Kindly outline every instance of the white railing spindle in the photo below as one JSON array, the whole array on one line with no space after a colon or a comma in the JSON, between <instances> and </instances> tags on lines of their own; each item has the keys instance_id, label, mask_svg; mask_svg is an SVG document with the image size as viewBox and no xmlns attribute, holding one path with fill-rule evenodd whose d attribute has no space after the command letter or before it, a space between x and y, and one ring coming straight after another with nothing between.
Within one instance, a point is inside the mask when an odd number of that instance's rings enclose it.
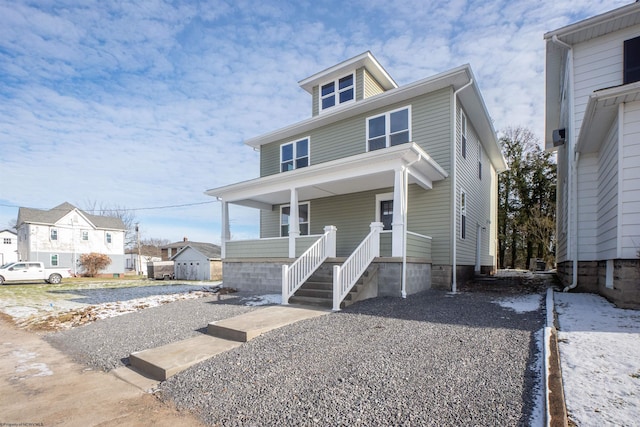
<instances>
[{"instance_id":1,"label":"white railing spindle","mask_svg":"<svg viewBox=\"0 0 640 427\"><path fill-rule=\"evenodd\" d=\"M379 222L375 222L370 225L371 231L355 250L342 266L334 266L333 273L333 310L336 311L340 310L340 304L373 260L380 255L380 233L383 228L383 224Z\"/></svg>"},{"instance_id":2,"label":"white railing spindle","mask_svg":"<svg viewBox=\"0 0 640 427\"><path fill-rule=\"evenodd\" d=\"M290 266L282 265L282 304L287 305L289 299L296 291L313 273L328 257L335 257L336 251L336 226L327 226L324 228L325 234L321 237L295 261Z\"/></svg>"}]
</instances>

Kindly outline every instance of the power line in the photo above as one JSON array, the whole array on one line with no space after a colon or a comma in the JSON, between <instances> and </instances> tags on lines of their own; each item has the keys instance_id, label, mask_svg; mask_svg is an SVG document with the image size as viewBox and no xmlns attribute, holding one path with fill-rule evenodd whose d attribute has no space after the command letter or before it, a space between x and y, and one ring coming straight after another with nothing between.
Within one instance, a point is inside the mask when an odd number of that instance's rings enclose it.
<instances>
[{"instance_id":1,"label":"power line","mask_svg":"<svg viewBox=\"0 0 640 427\"><path fill-rule=\"evenodd\" d=\"M77 208L85 212L92 213L97 212L101 213L116 212L131 212L145 210L156 210L176 208L193 206L209 204L218 202L215 200L210 201L189 203L183 204L149 207L127 208L101 209L85 209ZM4 207L13 208L24 208L41 210L46 211L53 211L57 210L66 211L69 209L54 209L56 208L46 209L29 207L14 205L4 204L0 204L0 206Z\"/></svg>"}]
</instances>

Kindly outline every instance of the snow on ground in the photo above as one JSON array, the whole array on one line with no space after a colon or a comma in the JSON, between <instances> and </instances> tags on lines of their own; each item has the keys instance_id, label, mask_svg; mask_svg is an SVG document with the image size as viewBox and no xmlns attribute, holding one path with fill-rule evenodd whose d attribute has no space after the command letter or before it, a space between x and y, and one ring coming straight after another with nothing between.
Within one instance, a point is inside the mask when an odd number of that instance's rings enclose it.
<instances>
[{"instance_id":1,"label":"snow on ground","mask_svg":"<svg viewBox=\"0 0 640 427\"><path fill-rule=\"evenodd\" d=\"M265 294L263 295L256 295L242 298L241 301L244 305L251 306L258 306L274 304L280 304L282 300L281 294Z\"/></svg>"},{"instance_id":2,"label":"snow on ground","mask_svg":"<svg viewBox=\"0 0 640 427\"><path fill-rule=\"evenodd\" d=\"M637 426L640 419L640 311L619 309L600 296L592 294L562 293L555 293L554 297L559 329L558 335L562 373L567 409L571 420L581 427L610 425L623 426Z\"/></svg>"},{"instance_id":3,"label":"snow on ground","mask_svg":"<svg viewBox=\"0 0 640 427\"><path fill-rule=\"evenodd\" d=\"M517 313L522 313L536 311L540 309L541 299L541 295L537 294L529 294L525 295L521 295L514 297L496 299L493 302L499 305L504 308L507 308L513 310Z\"/></svg>"}]
</instances>

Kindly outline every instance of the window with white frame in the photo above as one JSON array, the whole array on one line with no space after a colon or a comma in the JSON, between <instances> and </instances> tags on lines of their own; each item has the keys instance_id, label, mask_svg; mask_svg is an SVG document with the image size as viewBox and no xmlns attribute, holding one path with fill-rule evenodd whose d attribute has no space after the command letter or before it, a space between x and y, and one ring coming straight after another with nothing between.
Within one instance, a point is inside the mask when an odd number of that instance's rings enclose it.
<instances>
[{"instance_id":1,"label":"window with white frame","mask_svg":"<svg viewBox=\"0 0 640 427\"><path fill-rule=\"evenodd\" d=\"M411 136L410 129L411 125L410 120L411 114L410 107L403 107L403 108L395 110L379 115L367 118L367 151L371 151L401 144L411 141Z\"/></svg>"},{"instance_id":2,"label":"window with white frame","mask_svg":"<svg viewBox=\"0 0 640 427\"><path fill-rule=\"evenodd\" d=\"M300 231L300 235L309 235L309 203L307 202L305 203L300 203L298 206L299 225ZM289 236L290 214L290 205L283 205L280 209L280 223L281 237L285 237Z\"/></svg>"},{"instance_id":3,"label":"window with white frame","mask_svg":"<svg viewBox=\"0 0 640 427\"><path fill-rule=\"evenodd\" d=\"M82 231L82 240L84 241L88 241L89 234L88 231Z\"/></svg>"},{"instance_id":4,"label":"window with white frame","mask_svg":"<svg viewBox=\"0 0 640 427\"><path fill-rule=\"evenodd\" d=\"M281 168L281 172L284 172L309 166L309 137L307 137L296 141L280 145Z\"/></svg>"},{"instance_id":5,"label":"window with white frame","mask_svg":"<svg viewBox=\"0 0 640 427\"><path fill-rule=\"evenodd\" d=\"M106 232L105 235L105 240L108 244L112 243L112 234L110 232Z\"/></svg>"},{"instance_id":6,"label":"window with white frame","mask_svg":"<svg viewBox=\"0 0 640 427\"><path fill-rule=\"evenodd\" d=\"M10 244L12 243L12 239L10 238L4 238L3 241L4 244Z\"/></svg>"},{"instance_id":7,"label":"window with white frame","mask_svg":"<svg viewBox=\"0 0 640 427\"><path fill-rule=\"evenodd\" d=\"M627 84L640 81L640 36L624 41L624 54L623 77L623 84Z\"/></svg>"},{"instance_id":8,"label":"window with white frame","mask_svg":"<svg viewBox=\"0 0 640 427\"><path fill-rule=\"evenodd\" d=\"M54 228L51 228L50 231L50 240L58 240L58 230Z\"/></svg>"},{"instance_id":9,"label":"window with white frame","mask_svg":"<svg viewBox=\"0 0 640 427\"><path fill-rule=\"evenodd\" d=\"M50 258L50 265L53 267L58 266L58 255L56 254L52 254Z\"/></svg>"},{"instance_id":10,"label":"window with white frame","mask_svg":"<svg viewBox=\"0 0 640 427\"><path fill-rule=\"evenodd\" d=\"M321 111L335 106L336 105L345 103L354 100L355 96L355 75L352 73L327 83L320 86L320 109Z\"/></svg>"},{"instance_id":11,"label":"window with white frame","mask_svg":"<svg viewBox=\"0 0 640 427\"><path fill-rule=\"evenodd\" d=\"M483 160L482 151L482 147L479 141L478 142L478 177L481 181L482 179L482 158Z\"/></svg>"},{"instance_id":12,"label":"window with white frame","mask_svg":"<svg viewBox=\"0 0 640 427\"><path fill-rule=\"evenodd\" d=\"M460 238L465 240L466 236L466 226L467 206L467 201L466 192L463 190L461 190L460 195Z\"/></svg>"},{"instance_id":13,"label":"window with white frame","mask_svg":"<svg viewBox=\"0 0 640 427\"><path fill-rule=\"evenodd\" d=\"M466 158L467 138L467 119L466 115L462 109L460 110L461 116L461 153L463 158Z\"/></svg>"}]
</instances>

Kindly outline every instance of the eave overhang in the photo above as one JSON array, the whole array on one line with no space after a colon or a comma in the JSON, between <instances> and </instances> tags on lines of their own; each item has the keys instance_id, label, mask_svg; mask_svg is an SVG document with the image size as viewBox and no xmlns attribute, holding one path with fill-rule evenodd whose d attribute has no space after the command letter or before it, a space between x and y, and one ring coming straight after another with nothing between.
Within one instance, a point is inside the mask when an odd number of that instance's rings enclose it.
<instances>
[{"instance_id":1,"label":"eave overhang","mask_svg":"<svg viewBox=\"0 0 640 427\"><path fill-rule=\"evenodd\" d=\"M393 89L399 87L396 83L371 53L369 50L353 58L349 59L329 68L300 81L299 86L312 95L313 87L344 76L348 72L355 70L361 67L365 67L369 72L385 90Z\"/></svg>"},{"instance_id":2,"label":"eave overhang","mask_svg":"<svg viewBox=\"0 0 640 427\"><path fill-rule=\"evenodd\" d=\"M594 92L589 99L576 145L576 152L588 153L597 152L600 148L612 126L613 122L617 118L619 104L640 101L640 82L636 82L629 84L605 89Z\"/></svg>"},{"instance_id":3,"label":"eave overhang","mask_svg":"<svg viewBox=\"0 0 640 427\"><path fill-rule=\"evenodd\" d=\"M395 171L405 167L409 168L409 183L415 183L426 189L431 189L434 182L445 179L449 174L415 143L409 143L365 153L286 172L263 177L209 190L204 193L229 203L266 210L272 210L274 206L289 203L292 189L298 190L298 199L301 201L391 187L394 185Z\"/></svg>"}]
</instances>

